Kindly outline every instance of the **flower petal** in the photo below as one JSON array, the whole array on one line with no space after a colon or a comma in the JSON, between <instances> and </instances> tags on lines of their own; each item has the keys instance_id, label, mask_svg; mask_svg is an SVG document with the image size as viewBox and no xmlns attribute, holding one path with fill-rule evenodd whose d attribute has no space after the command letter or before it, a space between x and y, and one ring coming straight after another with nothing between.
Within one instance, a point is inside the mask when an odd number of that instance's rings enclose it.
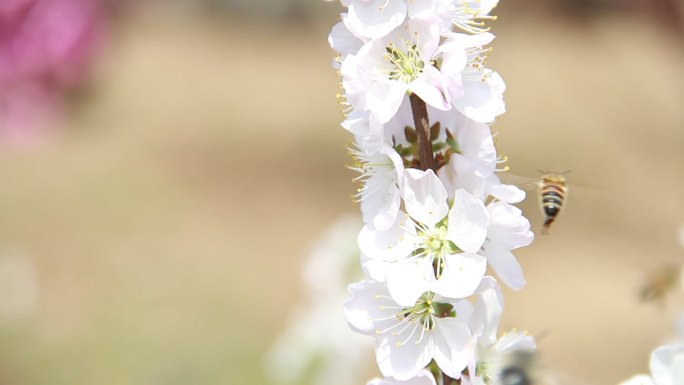
<instances>
[{"instance_id":1,"label":"flower petal","mask_svg":"<svg viewBox=\"0 0 684 385\"><path fill-rule=\"evenodd\" d=\"M478 343L482 346L489 346L494 344L497 340L497 332L503 311L504 307L504 299L500 287L494 278L488 276L483 278L481 285L476 292L477 298L473 318L471 322L471 329L474 335L478 336Z\"/></svg>"},{"instance_id":2,"label":"flower petal","mask_svg":"<svg viewBox=\"0 0 684 385\"><path fill-rule=\"evenodd\" d=\"M492 268L506 285L515 290L521 290L526 284L526 280L521 266L511 251L505 247L495 242L487 241L485 244L485 250L481 252L486 258Z\"/></svg>"},{"instance_id":3,"label":"flower petal","mask_svg":"<svg viewBox=\"0 0 684 385\"><path fill-rule=\"evenodd\" d=\"M382 38L388 34L395 28L402 24L407 14L406 6L404 0L353 0L349 2L347 15L342 17L346 26L356 35L374 39Z\"/></svg>"},{"instance_id":4,"label":"flower petal","mask_svg":"<svg viewBox=\"0 0 684 385\"><path fill-rule=\"evenodd\" d=\"M431 282L435 281L432 265L428 259L422 259L417 263L410 261L395 264L394 268L388 273L387 280L388 290L393 300L402 306L413 306L423 293L427 292Z\"/></svg>"},{"instance_id":5,"label":"flower petal","mask_svg":"<svg viewBox=\"0 0 684 385\"><path fill-rule=\"evenodd\" d=\"M414 248L414 238L409 224L400 220L395 222L389 229L381 231L373 228L367 225L363 227L358 237L358 244L361 252L370 258L373 259L391 262L395 262L404 258L410 254Z\"/></svg>"},{"instance_id":6,"label":"flower petal","mask_svg":"<svg viewBox=\"0 0 684 385\"><path fill-rule=\"evenodd\" d=\"M525 199L526 195L525 191L521 189L516 186L512 185L501 184L497 177L495 175L496 180L493 184L490 179L487 182L488 185L487 190L490 195L499 200L512 204L521 202Z\"/></svg>"},{"instance_id":7,"label":"flower petal","mask_svg":"<svg viewBox=\"0 0 684 385\"><path fill-rule=\"evenodd\" d=\"M505 84L499 74L492 70L486 69L484 71L482 79L475 78L464 80L463 85L464 89L464 93L463 97L456 99L452 99L454 106L461 112L478 123L491 123L498 116L502 114L506 111L503 96L505 89Z\"/></svg>"},{"instance_id":8,"label":"flower petal","mask_svg":"<svg viewBox=\"0 0 684 385\"><path fill-rule=\"evenodd\" d=\"M483 257L477 254L465 253L450 255L445 256L445 265L443 273L440 278L431 283L430 289L436 293L445 297L452 298L464 298L472 295L479 286L486 271L487 264L487 260Z\"/></svg>"},{"instance_id":9,"label":"flower petal","mask_svg":"<svg viewBox=\"0 0 684 385\"><path fill-rule=\"evenodd\" d=\"M365 334L375 334L376 326L373 320L382 318L386 316L386 311L383 311L382 305L394 305L392 301L379 297L377 294L387 292L382 283L370 281L362 281L348 286L349 297L345 303L344 308L345 317L351 328L360 333Z\"/></svg>"},{"instance_id":10,"label":"flower petal","mask_svg":"<svg viewBox=\"0 0 684 385\"><path fill-rule=\"evenodd\" d=\"M489 215L481 200L462 189L455 191L454 201L453 206L449 213L449 221L447 238L463 251L474 253L480 249L487 236L487 228L489 220Z\"/></svg>"},{"instance_id":11,"label":"flower petal","mask_svg":"<svg viewBox=\"0 0 684 385\"><path fill-rule=\"evenodd\" d=\"M437 4L437 0L422 0L418 1L408 1L408 14L410 18L430 18L435 16L435 12Z\"/></svg>"},{"instance_id":12,"label":"flower petal","mask_svg":"<svg viewBox=\"0 0 684 385\"><path fill-rule=\"evenodd\" d=\"M407 212L413 219L429 227L433 227L447 215L449 209L447 202L447 193L442 183L432 170L423 171L416 169L406 169L404 177L404 201Z\"/></svg>"},{"instance_id":13,"label":"flower petal","mask_svg":"<svg viewBox=\"0 0 684 385\"><path fill-rule=\"evenodd\" d=\"M393 377L397 380L402 381L406 381L417 375L423 369L428 365L432 358L430 352L429 343L429 339L425 338L418 344L411 342L398 346L397 343L401 341L396 338L383 337L379 337L376 344L376 357L377 363L381 371L384 376Z\"/></svg>"},{"instance_id":14,"label":"flower petal","mask_svg":"<svg viewBox=\"0 0 684 385\"><path fill-rule=\"evenodd\" d=\"M456 318L436 318L437 325L434 330L434 358L441 370L450 377L457 379L461 378L461 373L473 356L477 340L471 337L471 332L467 325Z\"/></svg>"},{"instance_id":15,"label":"flower petal","mask_svg":"<svg viewBox=\"0 0 684 385\"><path fill-rule=\"evenodd\" d=\"M655 350L651 356L650 367L655 384L660 385L681 385L684 378L684 345L674 345L670 346L663 346Z\"/></svg>"},{"instance_id":16,"label":"flower petal","mask_svg":"<svg viewBox=\"0 0 684 385\"><path fill-rule=\"evenodd\" d=\"M499 201L491 203L486 207L490 218L487 237L490 240L510 250L530 245L534 239L534 235L530 228L530 221L522 215L522 211L516 207L504 202Z\"/></svg>"},{"instance_id":17,"label":"flower petal","mask_svg":"<svg viewBox=\"0 0 684 385\"><path fill-rule=\"evenodd\" d=\"M364 43L361 39L356 36L346 27L342 21L340 21L333 27L328 39L331 48L333 49L341 55L356 54L363 45Z\"/></svg>"},{"instance_id":18,"label":"flower petal","mask_svg":"<svg viewBox=\"0 0 684 385\"><path fill-rule=\"evenodd\" d=\"M429 105L439 110L446 111L451 109L451 101L448 95L446 84L446 81L440 72L436 68L429 66L424 71L422 75L412 82L409 86L409 90L416 94L425 102Z\"/></svg>"},{"instance_id":19,"label":"flower petal","mask_svg":"<svg viewBox=\"0 0 684 385\"><path fill-rule=\"evenodd\" d=\"M397 112L408 90L408 85L401 81L395 81L387 79L377 79L369 86L366 98L366 107L370 110L380 123L387 123Z\"/></svg>"}]
</instances>

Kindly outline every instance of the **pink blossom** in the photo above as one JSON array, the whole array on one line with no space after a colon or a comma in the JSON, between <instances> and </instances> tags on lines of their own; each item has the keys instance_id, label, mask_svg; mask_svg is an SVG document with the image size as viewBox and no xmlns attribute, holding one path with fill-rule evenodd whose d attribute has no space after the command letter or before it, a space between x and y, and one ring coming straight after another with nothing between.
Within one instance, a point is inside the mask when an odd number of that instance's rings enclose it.
<instances>
[{"instance_id":1,"label":"pink blossom","mask_svg":"<svg viewBox=\"0 0 684 385\"><path fill-rule=\"evenodd\" d=\"M45 128L46 122L58 112L63 93L83 82L87 76L90 63L102 39L105 28L105 16L102 2L95 0L1 0L0 5L0 136L7 140L33 138Z\"/></svg>"}]
</instances>

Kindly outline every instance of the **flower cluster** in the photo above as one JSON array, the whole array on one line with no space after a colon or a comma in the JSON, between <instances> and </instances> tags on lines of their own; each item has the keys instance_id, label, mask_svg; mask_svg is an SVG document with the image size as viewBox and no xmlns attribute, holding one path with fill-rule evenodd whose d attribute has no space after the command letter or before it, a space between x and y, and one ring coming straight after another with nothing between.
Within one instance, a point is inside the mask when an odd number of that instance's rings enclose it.
<instances>
[{"instance_id":1,"label":"flower cluster","mask_svg":"<svg viewBox=\"0 0 684 385\"><path fill-rule=\"evenodd\" d=\"M47 117L56 113L64 90L76 86L83 80L86 68L91 61L95 50L103 37L105 28L105 11L101 0L2 0L0 4L0 138L14 141L32 139L38 132Z\"/></svg>"},{"instance_id":2,"label":"flower cluster","mask_svg":"<svg viewBox=\"0 0 684 385\"><path fill-rule=\"evenodd\" d=\"M481 384L497 383L508 352L534 349L534 339L514 332L499 339L495 336L504 302L497 280L487 274L489 268L508 286L517 290L525 286L525 278L512 250L529 245L534 237L529 222L514 205L524 199L526 193L514 186L503 184L497 175L506 159L498 156L489 125L506 110L502 95L506 87L501 77L485 65L494 36L485 25L498 0L341 0L346 10L328 38L331 46L339 55L334 64L342 79L343 94L338 96L347 118L341 125L355 136L351 151L362 185L357 194L365 223L358 237L366 279L349 286L350 296L345 305L345 315L353 330L375 337L377 363L385 378L371 384L413 383L434 385L436 373L440 383Z\"/></svg>"}]
</instances>

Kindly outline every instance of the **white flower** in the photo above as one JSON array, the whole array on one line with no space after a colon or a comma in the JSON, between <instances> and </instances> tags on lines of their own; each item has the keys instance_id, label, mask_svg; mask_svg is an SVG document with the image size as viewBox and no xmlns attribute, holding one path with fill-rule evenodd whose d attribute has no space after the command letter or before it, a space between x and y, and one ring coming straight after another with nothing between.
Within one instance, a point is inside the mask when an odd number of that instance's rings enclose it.
<instances>
[{"instance_id":1,"label":"white flower","mask_svg":"<svg viewBox=\"0 0 684 385\"><path fill-rule=\"evenodd\" d=\"M530 223L522 214L520 209L505 202L495 201L487 206L490 220L487 232L487 239L484 244L482 253L487 259L488 263L505 283L513 289L520 290L526 283L522 269L511 250L530 245L535 237L530 228Z\"/></svg>"},{"instance_id":2,"label":"white flower","mask_svg":"<svg viewBox=\"0 0 684 385\"><path fill-rule=\"evenodd\" d=\"M437 385L436 381L434 377L430 371L426 370L421 370L416 376L407 380L403 381L397 380L393 378L387 377L383 379L375 379L368 382L367 385Z\"/></svg>"},{"instance_id":3,"label":"white flower","mask_svg":"<svg viewBox=\"0 0 684 385\"><path fill-rule=\"evenodd\" d=\"M456 191L451 211L447 203L447 193L436 175L430 170L406 169L404 177L404 203L410 217L399 221L387 231L378 231L367 226L363 228L359 236L359 245L365 260L364 267L372 278L388 283L389 292L398 303L405 305L413 304L425 291L432 291L449 298L463 298L472 294L479 285L486 270L486 259L477 254L486 239L486 231L489 219L487 211L480 200L463 190Z\"/></svg>"},{"instance_id":4,"label":"white flower","mask_svg":"<svg viewBox=\"0 0 684 385\"><path fill-rule=\"evenodd\" d=\"M356 196L361 201L361 207L365 223L378 230L387 230L396 222L401 203L400 186L402 182L404 169L402 159L393 148L387 145L382 145L376 154L369 155L359 150L350 150L358 164L354 169L362 174L356 179L363 180L364 184Z\"/></svg>"},{"instance_id":5,"label":"white flower","mask_svg":"<svg viewBox=\"0 0 684 385\"><path fill-rule=\"evenodd\" d=\"M684 345L672 345L670 346L664 346L657 349L651 354L650 364L651 376L641 375L636 376L620 384L623 385L679 385L684 384Z\"/></svg>"},{"instance_id":6,"label":"white flower","mask_svg":"<svg viewBox=\"0 0 684 385\"><path fill-rule=\"evenodd\" d=\"M349 286L350 297L345 305L345 315L351 327L361 333L375 336L377 363L383 375L404 381L414 377L434 359L442 370L452 378L459 378L474 352L476 341L472 336L468 325L472 311L472 305L465 300L455 301L442 298L432 293L425 293L412 305L404 306L397 303L389 296L386 285L371 281L363 281Z\"/></svg>"},{"instance_id":7,"label":"white flower","mask_svg":"<svg viewBox=\"0 0 684 385\"><path fill-rule=\"evenodd\" d=\"M438 50L444 52L441 70L444 74L458 74L456 79L451 75L447 84L452 103L457 110L477 122L484 123L491 123L499 115L505 112L505 104L503 98L506 86L499 74L492 70L485 67L487 56L491 50L482 47L493 42L494 35L490 33L484 33L476 35L470 35L454 33L448 33L445 41ZM464 48L466 52L465 58L461 52Z\"/></svg>"},{"instance_id":8,"label":"white flower","mask_svg":"<svg viewBox=\"0 0 684 385\"><path fill-rule=\"evenodd\" d=\"M342 0L342 5L348 7L348 12L342 15L342 20L349 30L358 36L374 39L382 38L404 22L407 12L405 0Z\"/></svg>"},{"instance_id":9,"label":"white flower","mask_svg":"<svg viewBox=\"0 0 684 385\"><path fill-rule=\"evenodd\" d=\"M440 72L433 64L440 38L438 29L436 25L415 19L403 24L386 37L372 40L365 44L356 55L348 55L342 66L341 73L347 96L355 109L367 109L382 123L388 122L397 112L408 92L416 93L422 100L436 108L446 110L451 109L451 102L446 91L445 79Z\"/></svg>"}]
</instances>

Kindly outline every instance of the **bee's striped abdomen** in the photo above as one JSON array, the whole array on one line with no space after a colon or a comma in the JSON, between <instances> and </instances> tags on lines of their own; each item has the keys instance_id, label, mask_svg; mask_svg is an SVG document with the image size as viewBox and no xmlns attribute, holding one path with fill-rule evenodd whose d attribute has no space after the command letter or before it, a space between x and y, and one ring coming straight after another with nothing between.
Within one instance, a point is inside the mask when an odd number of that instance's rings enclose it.
<instances>
[{"instance_id":1,"label":"bee's striped abdomen","mask_svg":"<svg viewBox=\"0 0 684 385\"><path fill-rule=\"evenodd\" d=\"M539 192L541 201L541 206L546 218L543 227L544 231L547 231L550 226L554 221L562 209L567 190L564 179L557 177L546 177L542 178Z\"/></svg>"}]
</instances>

